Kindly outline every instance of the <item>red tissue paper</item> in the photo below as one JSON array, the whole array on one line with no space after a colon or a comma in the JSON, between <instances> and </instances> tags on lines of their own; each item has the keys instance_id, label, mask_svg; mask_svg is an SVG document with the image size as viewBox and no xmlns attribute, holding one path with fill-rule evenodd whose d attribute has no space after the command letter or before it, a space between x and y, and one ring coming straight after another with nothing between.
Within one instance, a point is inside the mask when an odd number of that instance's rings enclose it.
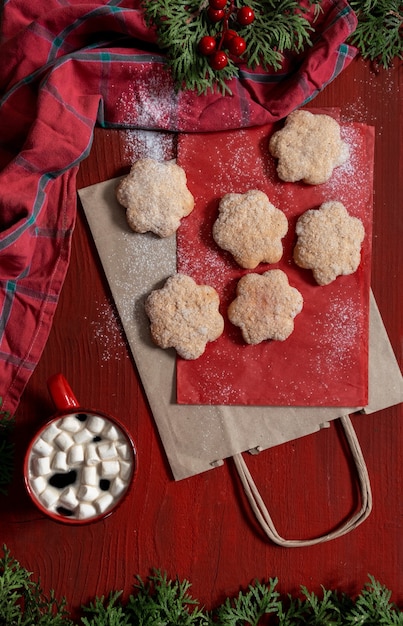
<instances>
[{"instance_id":1,"label":"red tissue paper","mask_svg":"<svg viewBox=\"0 0 403 626\"><path fill-rule=\"evenodd\" d=\"M368 346L371 255L374 129L363 124L341 123L341 135L350 147L350 159L346 164L335 169L328 183L313 186L302 183L284 183L277 177L275 160L268 152L269 138L277 125L264 126L253 129L209 134L205 136L186 134L179 138L178 163L186 170L188 185L195 198L195 209L181 224L177 234L177 270L193 277L197 283L212 285L220 295L220 310L225 320L224 334L217 340L207 344L205 353L195 362L177 358L177 402L187 404L363 407L368 402ZM238 266L229 253L219 249L212 236L212 226L218 215L218 204L224 193L244 193L252 188L265 192L273 205L284 212L290 225L283 241L284 254L276 264L260 264L255 270L245 270ZM329 285L318 286L309 270L299 268L293 261L293 248L296 242L295 225L298 217L308 209L314 209L330 199L342 202L350 215L360 218L366 231L361 251L361 262L355 274L339 277ZM287 274L290 285L298 289L304 298L303 311L296 316L294 331L285 341L265 341L257 345L248 345L243 341L240 329L231 324L226 316L226 309L236 294L236 284L240 277L250 271L261 273L274 268L282 269Z\"/></svg>"}]
</instances>

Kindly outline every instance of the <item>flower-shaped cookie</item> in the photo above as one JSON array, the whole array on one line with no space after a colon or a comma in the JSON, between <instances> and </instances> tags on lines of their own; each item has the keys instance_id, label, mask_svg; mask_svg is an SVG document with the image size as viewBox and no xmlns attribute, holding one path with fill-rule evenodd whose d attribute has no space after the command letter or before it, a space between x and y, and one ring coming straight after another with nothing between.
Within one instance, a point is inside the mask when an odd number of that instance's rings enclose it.
<instances>
[{"instance_id":1,"label":"flower-shaped cookie","mask_svg":"<svg viewBox=\"0 0 403 626\"><path fill-rule=\"evenodd\" d=\"M185 359L192 360L196 359L204 353L207 343L215 340L222 334L224 327L224 321L219 311L219 297L215 289L207 285L199 285L189 276L182 274L177 274L168 278L163 287L150 293L146 300L145 309L151 323L151 334L154 341L157 345L164 349L172 347Z\"/></svg>"},{"instance_id":2,"label":"flower-shaped cookie","mask_svg":"<svg viewBox=\"0 0 403 626\"><path fill-rule=\"evenodd\" d=\"M228 308L228 317L233 324L241 328L242 334L246 344L256 344L269 339L282 341L288 338L294 329L294 317L301 312L303 305L303 297L297 289L289 285L287 276L282 270L274 269L261 274L251 273L244 276L238 281L236 298L231 302Z\"/></svg>"},{"instance_id":3,"label":"flower-shaped cookie","mask_svg":"<svg viewBox=\"0 0 403 626\"><path fill-rule=\"evenodd\" d=\"M302 268L311 269L316 282L320 285L326 285L333 281L340 275L348 275L354 273L360 264L361 256L361 245L365 236L364 227L360 219L350 216L342 202L329 201L322 204L319 208L306 211L298 220L296 226L297 241L293 254L296 264Z\"/></svg>"},{"instance_id":4,"label":"flower-shaped cookie","mask_svg":"<svg viewBox=\"0 0 403 626\"><path fill-rule=\"evenodd\" d=\"M331 117L323 114L315 114L302 110L296 110L287 117L284 127L272 135L269 144L269 152L278 159L277 172L280 179L287 182L296 182L301 180L308 184L314 185L324 183L331 177L334 168L340 166L349 159L349 145L341 139L339 123Z\"/></svg>"},{"instance_id":5,"label":"flower-shaped cookie","mask_svg":"<svg viewBox=\"0 0 403 626\"><path fill-rule=\"evenodd\" d=\"M241 267L253 270L260 263L274 263L279 261L283 253L283 249L281 240L288 231L288 222L283 212L272 205L265 193L259 190L250 190L245 193L228 193L221 200L219 204L219 215L213 226L213 238L221 248L230 252Z\"/></svg>"},{"instance_id":6,"label":"flower-shaped cookie","mask_svg":"<svg viewBox=\"0 0 403 626\"><path fill-rule=\"evenodd\" d=\"M182 168L176 164L174 160L161 162L148 158L143 158L135 162L130 172L119 184L116 191L117 200L126 208L126 218L131 229L136 232L143 233L150 231L161 237L167 237L175 233L179 226L181 218L190 214L194 207L194 199L187 186L186 174Z\"/></svg>"}]
</instances>

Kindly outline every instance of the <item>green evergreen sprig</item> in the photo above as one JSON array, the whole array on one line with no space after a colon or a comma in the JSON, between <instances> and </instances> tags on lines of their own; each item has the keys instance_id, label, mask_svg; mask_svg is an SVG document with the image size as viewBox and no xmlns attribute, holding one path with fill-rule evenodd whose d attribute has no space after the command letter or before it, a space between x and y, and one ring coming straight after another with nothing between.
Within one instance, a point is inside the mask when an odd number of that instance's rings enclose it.
<instances>
[{"instance_id":1,"label":"green evergreen sprig","mask_svg":"<svg viewBox=\"0 0 403 626\"><path fill-rule=\"evenodd\" d=\"M155 570L153 574L149 576L148 581L144 582L138 575L137 582L134 586L135 594L131 595L127 603L126 609L130 619L130 624L138 624L142 626L154 626L158 624L174 624L178 626L191 626L195 624L199 626L208 626L210 622L203 609L198 606L198 601L193 598L189 592L192 583L186 580L181 581L177 578L173 580L168 579L167 575Z\"/></svg>"},{"instance_id":2,"label":"green evergreen sprig","mask_svg":"<svg viewBox=\"0 0 403 626\"><path fill-rule=\"evenodd\" d=\"M104 596L96 598L94 602L90 602L88 606L83 606L83 611L85 615L81 619L82 624L85 626L102 626L106 625L111 626L130 626L129 616L126 613L119 601L122 592L111 592L106 600Z\"/></svg>"},{"instance_id":3,"label":"green evergreen sprig","mask_svg":"<svg viewBox=\"0 0 403 626\"><path fill-rule=\"evenodd\" d=\"M133 592L126 602L122 601L122 591L111 591L108 596L97 597L82 608L80 623L73 622L67 609L66 598L58 602L52 590L48 596L44 593L39 582L33 580L32 575L11 556L7 547L3 546L3 556L0 560L0 626L213 626L257 626L261 624L277 626L302 626L310 624L316 626L403 626L403 614L391 600L391 592L371 576L356 598L321 587L323 592L316 594L302 586L298 597L282 596L277 589L278 578L270 579L267 583L256 580L235 597L229 597L220 605L211 611L206 611L190 593L191 584L188 580L170 579L159 570L154 570L145 582L137 575Z\"/></svg>"},{"instance_id":4,"label":"green evergreen sprig","mask_svg":"<svg viewBox=\"0 0 403 626\"><path fill-rule=\"evenodd\" d=\"M257 626L261 620L265 615L278 615L282 608L282 604L279 593L275 590L279 579L270 579L268 585L255 581L254 585L249 585L247 591L240 591L236 598L227 598L223 604L214 612L214 617L218 623L228 626L235 626L242 625L246 623L252 626Z\"/></svg>"},{"instance_id":5,"label":"green evergreen sprig","mask_svg":"<svg viewBox=\"0 0 403 626\"><path fill-rule=\"evenodd\" d=\"M166 51L168 65L171 69L176 88L193 90L200 94L216 90L224 94L231 93L227 83L239 74L237 59L229 57L227 66L219 70L212 70L206 57L198 53L197 46L202 37L208 35L215 37L220 31L221 25L211 23L206 14L207 0L143 0L144 13L147 24L156 29L160 47ZM237 26L238 34L246 40L247 48L242 58L247 67L253 69L260 65L266 72L280 70L285 53L300 53L311 46L315 19L311 25L306 15L306 7L298 0L235 0L234 5L238 8L246 4L252 8L255 14L253 23L244 27ZM403 5L401 0L351 0L350 4L357 15L359 25L347 42L357 47L363 58L373 61L386 68L390 66L395 58L403 59ZM315 14L320 10L320 0L310 0L310 4L314 6Z\"/></svg>"},{"instance_id":6,"label":"green evergreen sprig","mask_svg":"<svg viewBox=\"0 0 403 626\"><path fill-rule=\"evenodd\" d=\"M9 412L1 410L2 400L0 397L0 493L5 495L7 492L7 488L12 479L14 466L14 445L11 439L11 434L13 430L15 422L15 419L11 417Z\"/></svg>"},{"instance_id":7,"label":"green evergreen sprig","mask_svg":"<svg viewBox=\"0 0 403 626\"><path fill-rule=\"evenodd\" d=\"M20 565L18 561L11 556L7 547L3 546L3 556L0 560L0 625L5 626L74 626L73 622L69 619L65 600L58 601L52 590L48 597L44 594L40 584L32 579L32 574Z\"/></svg>"},{"instance_id":8,"label":"green evergreen sprig","mask_svg":"<svg viewBox=\"0 0 403 626\"><path fill-rule=\"evenodd\" d=\"M358 18L358 24L357 28L351 37L350 42L358 48L363 58L377 63L384 68L389 67L395 58L403 59L403 3L399 0L351 0L350 3Z\"/></svg>"},{"instance_id":9,"label":"green evergreen sprig","mask_svg":"<svg viewBox=\"0 0 403 626\"><path fill-rule=\"evenodd\" d=\"M200 94L217 89L223 93L229 93L228 81L240 74L236 61L230 57L227 65L224 69L216 71L211 68L206 57L198 53L197 47L201 38L206 35L217 36L221 28L220 24L211 23L206 14L207 3L199 0L177 0L173 3L169 0L144 0L143 5L145 18L148 25L156 28L159 46L167 53L168 64L171 69L175 84L178 89L195 90ZM244 58L248 68L254 68L259 64L265 69L277 70L281 68L284 53L288 51L299 52L311 44L312 27L306 16L306 9L302 8L298 0L248 0L247 5L255 12L255 20L250 26L237 27L238 34L245 39L247 46ZM245 4L242 0L235 0L234 5L238 9Z\"/></svg>"}]
</instances>

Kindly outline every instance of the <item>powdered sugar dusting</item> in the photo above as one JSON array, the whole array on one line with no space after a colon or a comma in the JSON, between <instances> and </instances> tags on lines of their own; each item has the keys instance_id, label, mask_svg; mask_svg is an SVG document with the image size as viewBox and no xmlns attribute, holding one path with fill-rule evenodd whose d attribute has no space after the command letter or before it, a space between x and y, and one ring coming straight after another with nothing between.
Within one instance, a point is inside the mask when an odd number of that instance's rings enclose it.
<instances>
[{"instance_id":1,"label":"powdered sugar dusting","mask_svg":"<svg viewBox=\"0 0 403 626\"><path fill-rule=\"evenodd\" d=\"M257 161L252 164L249 162L247 168L245 162L245 147L247 144L248 130L240 130L233 133L228 133L221 139L218 137L215 153L210 155L211 170L217 169L217 164L224 163L228 158L228 153L231 154L231 167L220 167L220 175L210 179L211 195L221 195L224 193L243 193L250 189L252 180L254 186L264 183L261 162Z\"/></svg>"},{"instance_id":2,"label":"powdered sugar dusting","mask_svg":"<svg viewBox=\"0 0 403 626\"><path fill-rule=\"evenodd\" d=\"M119 360L123 356L127 359L126 344L124 338L124 332L121 320L114 306L111 302L105 302L97 305L97 311L98 317L90 323L93 335L93 341L98 344L100 351L101 361Z\"/></svg>"},{"instance_id":3,"label":"powdered sugar dusting","mask_svg":"<svg viewBox=\"0 0 403 626\"><path fill-rule=\"evenodd\" d=\"M369 70L366 76L359 77L355 77L354 82L357 88L365 93L365 98L359 94L354 96L354 100L350 102L346 101L343 103L342 118L343 121L354 121L368 124L375 125L377 134L382 135L382 129L378 123L377 107L369 109L367 102L373 98L374 102L382 102L382 107L387 108L395 105L397 95L400 94L399 74L394 71L393 68L387 69L383 68L378 72Z\"/></svg>"},{"instance_id":4,"label":"powdered sugar dusting","mask_svg":"<svg viewBox=\"0 0 403 626\"><path fill-rule=\"evenodd\" d=\"M363 154L365 155L367 148L362 136L355 126L351 124L344 124L341 128L341 137L347 144L349 148L349 157L344 164L334 169L331 179L327 183L322 186L323 201L332 200L337 200L344 203L350 215L359 217L366 209L362 206L362 201L367 199L362 193L362 189L366 187L371 188L372 169L368 167L367 160L363 158Z\"/></svg>"},{"instance_id":5,"label":"powdered sugar dusting","mask_svg":"<svg viewBox=\"0 0 403 626\"><path fill-rule=\"evenodd\" d=\"M125 134L124 148L126 157L131 163L140 158L150 158L159 161L163 161L172 158L172 147L173 139L172 135L156 131L148 131L136 129L126 129Z\"/></svg>"},{"instance_id":6,"label":"powdered sugar dusting","mask_svg":"<svg viewBox=\"0 0 403 626\"><path fill-rule=\"evenodd\" d=\"M357 342L362 336L363 330L363 317L355 299L351 298L335 298L326 310L318 314L315 326L312 331L312 335L315 335L320 349L317 353L315 364L317 371L322 373L326 372L330 375L338 373L351 363L352 358L356 350Z\"/></svg>"},{"instance_id":7,"label":"powdered sugar dusting","mask_svg":"<svg viewBox=\"0 0 403 626\"><path fill-rule=\"evenodd\" d=\"M175 254L175 237L162 239L150 233L142 234L127 230L122 232L119 238L119 247L110 251L108 257L108 266L112 268L119 265L119 270L113 277L113 283L115 294L115 299L118 303L120 317L124 326L127 324L132 325L134 321L139 327L146 319L144 309L144 300L148 292L141 291L141 285L150 286L150 289L158 286L160 282L176 271ZM136 274L142 277L141 281L132 279Z\"/></svg>"},{"instance_id":8,"label":"powdered sugar dusting","mask_svg":"<svg viewBox=\"0 0 403 626\"><path fill-rule=\"evenodd\" d=\"M178 104L178 96L175 90L169 73L165 71L164 67L154 67L151 72L148 64L136 64L136 80L126 85L117 103L123 126L142 129L169 130L176 128L176 120Z\"/></svg>"},{"instance_id":9,"label":"powdered sugar dusting","mask_svg":"<svg viewBox=\"0 0 403 626\"><path fill-rule=\"evenodd\" d=\"M149 64L137 64L136 69L136 80L125 85L125 89L121 94L116 103L118 114L125 132L125 143L124 147L126 155L131 161L139 158L148 157L157 160L164 160L172 157L172 149L173 137L171 133L158 131L170 131L176 128L177 124L178 95L175 91L170 74L162 67L157 66L149 73Z\"/></svg>"}]
</instances>

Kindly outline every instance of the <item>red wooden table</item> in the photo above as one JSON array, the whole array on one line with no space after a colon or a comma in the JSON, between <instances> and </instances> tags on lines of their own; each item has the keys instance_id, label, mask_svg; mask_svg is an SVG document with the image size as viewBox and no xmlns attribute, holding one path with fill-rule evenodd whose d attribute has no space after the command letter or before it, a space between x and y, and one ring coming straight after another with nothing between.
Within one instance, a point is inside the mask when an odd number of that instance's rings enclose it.
<instances>
[{"instance_id":1,"label":"red wooden table","mask_svg":"<svg viewBox=\"0 0 403 626\"><path fill-rule=\"evenodd\" d=\"M367 463L373 489L374 505L370 518L355 531L333 542L307 548L280 548L267 541L248 507L232 463L179 482L173 481L159 437L121 328L86 221L79 206L70 266L47 347L23 395L16 417L16 472L8 497L1 496L0 539L29 571L40 578L45 592L53 588L57 597L66 596L73 615L80 605L113 589L123 589L126 596L131 592L135 574L146 577L154 567L192 581L192 595L210 609L257 578L279 577L279 591L294 593L302 584L319 593L321 584L353 594L360 591L369 573L393 591L392 600L403 604L403 535L402 406L397 406L369 416L352 417ZM45 385L49 375L62 370L82 403L117 415L129 426L139 451L139 470L131 495L114 515L99 523L73 529L46 519L33 507L25 493L22 478L23 454L30 439L39 425L51 415L53 408ZM372 287L397 358L401 360L403 200L403 101L402 66L374 73L369 64L358 59L314 100L314 106L341 107L342 118L374 125L376 137ZM339 429L335 426L247 459L276 524L282 535L302 538L325 532L349 514L357 503L357 491L351 479L352 472ZM78 186L83 187L127 172L131 156L126 132L97 129L91 154L79 169Z\"/></svg>"}]
</instances>

